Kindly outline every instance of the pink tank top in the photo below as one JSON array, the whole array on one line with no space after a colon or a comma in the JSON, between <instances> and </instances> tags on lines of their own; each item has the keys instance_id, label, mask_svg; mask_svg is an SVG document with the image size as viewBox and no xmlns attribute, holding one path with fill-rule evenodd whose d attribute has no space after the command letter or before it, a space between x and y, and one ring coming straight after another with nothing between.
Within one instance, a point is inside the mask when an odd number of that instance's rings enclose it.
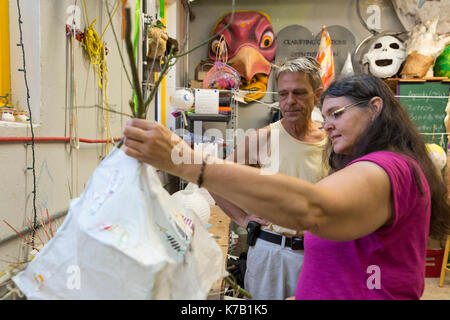
<instances>
[{"instance_id":1,"label":"pink tank top","mask_svg":"<svg viewBox=\"0 0 450 320\"><path fill-rule=\"evenodd\" d=\"M295 294L296 299L313 300L332 300L343 299L347 300L392 299L420 299L423 293L424 285L427 242L431 210L430 190L423 172L415 160L391 152L379 151L367 155L355 160L348 165L358 161L369 161L377 164L386 171L390 179L394 209L394 221L391 226L383 227L371 234L352 241L340 242L321 239L307 232L304 241L304 259ZM421 194L415 180L411 163L415 164L421 180L423 194Z\"/></svg>"}]
</instances>

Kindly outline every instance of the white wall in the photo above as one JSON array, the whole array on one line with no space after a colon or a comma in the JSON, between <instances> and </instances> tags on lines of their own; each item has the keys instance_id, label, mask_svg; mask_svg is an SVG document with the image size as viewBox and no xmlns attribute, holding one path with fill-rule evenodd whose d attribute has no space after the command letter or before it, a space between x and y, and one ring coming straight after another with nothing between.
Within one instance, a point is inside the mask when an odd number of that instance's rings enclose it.
<instances>
[{"instance_id":1,"label":"white wall","mask_svg":"<svg viewBox=\"0 0 450 320\"><path fill-rule=\"evenodd\" d=\"M65 24L70 15L66 10L75 3L73 0L50 0L36 1L20 0L24 33L23 39L26 53L28 83L30 88L33 113L34 131L35 137L61 137L68 136L68 118L66 107L67 68L70 60L70 44L65 32ZM39 204L53 215L69 208L70 199L79 196L92 173L100 161L107 153L105 144L80 144L78 150L62 143L35 143L36 161L35 165L37 194L36 206L39 215ZM27 227L26 216L32 220L33 179L32 171L26 169L32 165L31 146L25 147L23 143L6 144L0 143L0 220L5 220L17 229ZM76 106L80 107L77 111L77 130L79 138L94 139L106 139L105 121L106 111L91 106L103 104L97 77L80 42L75 40L73 54L75 62ZM108 79L108 100L110 109L130 114L128 101L131 97L131 88L125 76L110 25L102 40L110 51L107 57ZM13 104L26 109L26 98L23 73L16 71L22 64L21 48L16 46L19 41L18 21L16 0L10 0L11 67ZM105 5L105 1L86 0L89 22L97 18L94 28L100 36L109 20ZM21 241L15 240L0 245L0 273L10 263L21 259L25 253L21 248ZM0 124L0 137L31 137L29 126L11 127ZM109 119L112 137L120 137L127 117L109 112ZM128 62L124 45L121 39L122 13L121 6L115 16L113 22L127 66ZM0 221L0 240L12 234L13 230ZM83 1L76 2L81 9L81 25L83 29L86 25ZM115 1L109 0L107 3L112 7ZM134 1L129 1L130 5L134 7Z\"/></svg>"}]
</instances>

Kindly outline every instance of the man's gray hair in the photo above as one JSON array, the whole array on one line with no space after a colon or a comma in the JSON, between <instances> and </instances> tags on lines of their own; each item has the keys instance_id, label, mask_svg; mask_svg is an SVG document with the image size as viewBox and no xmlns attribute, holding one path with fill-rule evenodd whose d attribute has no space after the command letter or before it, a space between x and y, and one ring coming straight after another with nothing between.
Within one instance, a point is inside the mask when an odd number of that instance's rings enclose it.
<instances>
[{"instance_id":1,"label":"man's gray hair","mask_svg":"<svg viewBox=\"0 0 450 320\"><path fill-rule=\"evenodd\" d=\"M303 72L308 74L311 86L315 90L318 88L323 86L320 74L320 66L316 59L309 57L301 57L290 60L286 60L277 62L273 66L275 70L275 78L278 83L278 79L281 73L286 72Z\"/></svg>"}]
</instances>

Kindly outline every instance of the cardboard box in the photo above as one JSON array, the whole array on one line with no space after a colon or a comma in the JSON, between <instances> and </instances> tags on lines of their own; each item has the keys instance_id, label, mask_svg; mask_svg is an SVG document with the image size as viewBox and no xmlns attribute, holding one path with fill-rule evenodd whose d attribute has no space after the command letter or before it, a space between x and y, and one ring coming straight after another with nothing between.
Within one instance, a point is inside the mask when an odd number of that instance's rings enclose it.
<instances>
[{"instance_id":1,"label":"cardboard box","mask_svg":"<svg viewBox=\"0 0 450 320\"><path fill-rule=\"evenodd\" d=\"M190 87L196 89L202 89L203 87L203 81L194 80L190 80Z\"/></svg>"},{"instance_id":2,"label":"cardboard box","mask_svg":"<svg viewBox=\"0 0 450 320\"><path fill-rule=\"evenodd\" d=\"M202 81L205 79L207 72L208 71L199 71L197 74L197 80Z\"/></svg>"}]
</instances>

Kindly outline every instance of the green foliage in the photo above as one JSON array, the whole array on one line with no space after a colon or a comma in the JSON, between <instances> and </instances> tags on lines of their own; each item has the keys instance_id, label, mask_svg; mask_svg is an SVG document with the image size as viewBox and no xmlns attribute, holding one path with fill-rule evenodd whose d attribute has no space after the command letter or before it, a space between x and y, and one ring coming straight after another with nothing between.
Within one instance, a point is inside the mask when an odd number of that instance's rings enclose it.
<instances>
[{"instance_id":1,"label":"green foliage","mask_svg":"<svg viewBox=\"0 0 450 320\"><path fill-rule=\"evenodd\" d=\"M434 76L439 77L449 77L450 79L450 45L447 45L447 46L443 52L439 55L435 62L434 69Z\"/></svg>"}]
</instances>

